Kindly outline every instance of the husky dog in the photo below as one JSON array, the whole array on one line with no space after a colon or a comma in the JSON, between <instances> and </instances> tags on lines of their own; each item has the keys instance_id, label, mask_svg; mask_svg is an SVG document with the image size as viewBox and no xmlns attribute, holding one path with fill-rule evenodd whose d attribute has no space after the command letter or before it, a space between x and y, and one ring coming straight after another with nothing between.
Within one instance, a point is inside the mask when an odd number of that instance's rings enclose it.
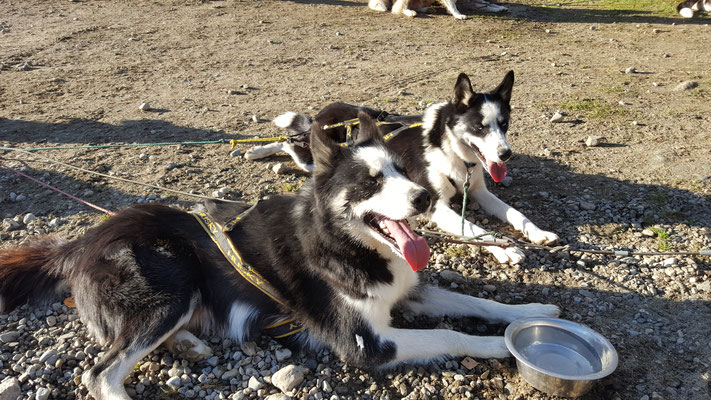
<instances>
[{"instance_id":1,"label":"husky dog","mask_svg":"<svg viewBox=\"0 0 711 400\"><path fill-rule=\"evenodd\" d=\"M228 234L245 262L271 284L282 301L278 303L237 274L193 216L181 210L159 205L138 205L124 210L75 241L63 243L46 239L30 247L0 251L0 302L6 312L30 299L49 296L65 281L70 286L81 319L98 342L107 347L105 355L81 378L96 400L129 400L121 382L138 361L163 342L183 352L192 345L198 354L205 345L186 329L214 330L240 342L259 333L262 328L294 317L305 329L287 338L288 346L328 347L351 365L367 368L385 367L409 360L426 360L447 356L506 357L508 353L502 337L478 337L444 329L399 329L391 325L391 311L396 304L425 315L474 316L505 323L524 317L558 316L557 306L540 304L506 305L421 284L415 271L426 267L430 252L425 240L413 232L406 220L429 210L431 200L427 190L408 178L401 158L387 149L373 120L361 113L359 139L352 147L341 147L316 128L311 132L314 176L296 196L275 196L257 203ZM207 213L224 221L249 209L248 203L207 203Z\"/></svg>"},{"instance_id":2,"label":"husky dog","mask_svg":"<svg viewBox=\"0 0 711 400\"><path fill-rule=\"evenodd\" d=\"M468 168L471 173L468 195L470 199L477 202L485 211L510 224L532 242L540 244L549 244L558 241L558 235L539 228L519 211L508 205L487 190L485 183L484 170L498 183L506 177L507 168L505 163L513 154L505 136L509 126L511 96L514 79L513 71L509 71L499 85L493 91L486 93L475 93L466 74L460 74L454 88L454 101L429 105L422 117L403 117L388 115L378 110L338 103L327 106L312 121L307 115L290 112L281 115L274 119L275 124L296 133L302 133L328 125L354 118L360 110L374 116L379 116L387 123L380 128L393 127L393 122L421 120L423 125L403 130L387 142L388 147L401 157L409 174L415 182L430 190L433 196L433 207L425 214L442 229L452 234L462 234L461 216L449 206L456 195L461 195ZM289 153L299 166L307 171L312 169L310 155L292 143L282 142L252 148L244 155L248 159L257 159L282 151ZM489 246L487 250L501 263L520 263L526 258L520 249ZM485 230L465 220L463 236L477 236L483 234ZM343 127L328 130L332 137L341 141L345 140L345 131Z\"/></svg>"},{"instance_id":3,"label":"husky dog","mask_svg":"<svg viewBox=\"0 0 711 400\"><path fill-rule=\"evenodd\" d=\"M425 12L434 4L438 2L445 6L448 12L458 19L467 19L466 15L460 13L456 6L456 0L374 0L370 0L368 5L370 9L377 11L388 11L389 8L393 14L402 14L409 17L415 17L418 12ZM477 0L471 6L478 11L494 13L507 12L509 9L503 6L497 5L485 0Z\"/></svg>"},{"instance_id":4,"label":"husky dog","mask_svg":"<svg viewBox=\"0 0 711 400\"><path fill-rule=\"evenodd\" d=\"M711 0L687 0L678 4L677 8L677 12L683 17L688 18L692 18L695 11L702 11L711 12Z\"/></svg>"}]
</instances>

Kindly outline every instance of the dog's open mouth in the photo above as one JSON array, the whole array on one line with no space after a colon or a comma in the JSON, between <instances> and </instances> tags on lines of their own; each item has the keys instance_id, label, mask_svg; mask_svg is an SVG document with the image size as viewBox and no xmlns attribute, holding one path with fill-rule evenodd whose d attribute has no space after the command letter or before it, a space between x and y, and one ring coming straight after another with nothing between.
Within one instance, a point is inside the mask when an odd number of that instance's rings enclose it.
<instances>
[{"instance_id":1,"label":"dog's open mouth","mask_svg":"<svg viewBox=\"0 0 711 400\"><path fill-rule=\"evenodd\" d=\"M503 162L494 162L487 160L477 146L470 142L469 143L470 147L474 150L477 156L482 163L482 164L487 171L495 182L502 182L505 178L507 174L507 165Z\"/></svg>"},{"instance_id":2,"label":"dog's open mouth","mask_svg":"<svg viewBox=\"0 0 711 400\"><path fill-rule=\"evenodd\" d=\"M367 225L387 240L397 246L405 259L411 267L415 271L425 268L429 260L430 254L430 250L425 239L413 232L406 220L392 220L379 215L369 214L364 218Z\"/></svg>"}]
</instances>

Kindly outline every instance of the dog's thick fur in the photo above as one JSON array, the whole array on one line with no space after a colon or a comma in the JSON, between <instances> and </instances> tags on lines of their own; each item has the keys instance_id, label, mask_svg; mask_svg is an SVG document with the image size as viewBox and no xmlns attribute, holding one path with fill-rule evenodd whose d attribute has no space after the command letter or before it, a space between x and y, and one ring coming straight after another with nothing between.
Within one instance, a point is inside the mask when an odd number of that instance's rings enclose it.
<instances>
[{"instance_id":1,"label":"dog's thick fur","mask_svg":"<svg viewBox=\"0 0 711 400\"><path fill-rule=\"evenodd\" d=\"M464 20L468 17L461 13L456 6L456 0L370 0L368 5L370 9L377 11L390 11L395 14L401 14L410 17L416 16L418 12L425 12L433 5L437 3L444 5L448 12L456 18ZM506 7L494 4L485 0L478 0L474 2L473 7L478 11L496 13L509 11Z\"/></svg>"},{"instance_id":2,"label":"dog's thick fur","mask_svg":"<svg viewBox=\"0 0 711 400\"><path fill-rule=\"evenodd\" d=\"M431 191L434 198L433 207L426 215L444 231L462 235L461 216L449 206L456 196L461 195L468 164L473 164L468 195L470 200L477 202L483 210L510 224L532 242L540 244L549 244L558 241L558 235L539 228L520 212L505 203L488 191L485 182L484 165L491 162L500 163L507 161L512 153L505 136L510 118L510 102L514 78L513 71L509 71L499 85L489 93L475 93L466 74L461 74L455 84L453 101L434 104L428 107L422 117L403 117L388 115L382 111L340 103L329 105L320 112L313 121L306 115L291 112L280 115L274 123L295 133L302 133L312 129L354 118L360 110L389 122L422 120L423 126L405 130L386 143L388 147L403 159L409 175L414 181ZM293 144L284 142L251 148L244 157L251 159L262 158L282 150L288 152L302 169L312 170L310 154L304 153L295 154ZM521 263L525 257L522 251L514 247L503 248L491 246L486 248L501 263ZM478 236L486 231L469 221L465 221L464 236ZM341 127L327 130L334 140L345 141L345 129ZM399 128L399 125L382 125L387 129Z\"/></svg>"},{"instance_id":3,"label":"dog's thick fur","mask_svg":"<svg viewBox=\"0 0 711 400\"><path fill-rule=\"evenodd\" d=\"M678 4L677 8L677 12L682 16L686 18L693 18L695 11L700 11L711 12L711 0L687 0Z\"/></svg>"},{"instance_id":4,"label":"dog's thick fur","mask_svg":"<svg viewBox=\"0 0 711 400\"><path fill-rule=\"evenodd\" d=\"M191 328L217 331L240 342L257 334L262 326L292 316L304 324L306 330L289 338L291 345L328 346L343 359L355 366L377 368L409 360L424 360L446 356L503 357L509 355L502 337L478 337L443 329L428 330L400 329L391 326L391 310L398 304L417 313L430 315L477 316L493 321L510 322L521 317L558 315L558 307L543 304L505 305L417 283L419 278L403 256L406 252L390 235L394 224L409 232L404 220L426 211L430 206L428 191L405 176L403 163L384 144L375 122L362 112L358 142L350 148L341 147L317 130L312 131L312 150L314 157L314 178L295 196L276 196L258 203L229 234L245 261L270 282L285 302L280 306L238 275L190 213L159 205L139 205L124 210L73 242L40 241L33 246L0 252L0 305L5 312L29 300L49 296L63 280L69 284L80 316L92 336L108 349L105 354L82 378L90 393L98 400L129 400L121 382L136 363L163 342L181 353L204 353L204 344L185 329ZM248 203L207 203L207 210L221 222L248 209Z\"/></svg>"}]
</instances>

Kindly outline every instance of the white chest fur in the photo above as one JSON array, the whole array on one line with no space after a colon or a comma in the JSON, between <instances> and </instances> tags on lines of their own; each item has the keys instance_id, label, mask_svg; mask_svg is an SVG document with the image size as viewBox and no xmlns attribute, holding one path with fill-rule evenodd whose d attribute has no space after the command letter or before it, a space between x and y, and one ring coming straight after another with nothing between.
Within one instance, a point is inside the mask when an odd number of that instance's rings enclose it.
<instances>
[{"instance_id":1,"label":"white chest fur","mask_svg":"<svg viewBox=\"0 0 711 400\"><path fill-rule=\"evenodd\" d=\"M363 299L354 299L346 295L342 295L347 304L349 305L362 315L363 320L368 321L373 329L377 331L387 328L390 324L391 317L390 313L394 305L405 298L418 283L419 278L416 272L412 270L405 260L398 256L392 253L392 257L389 261L388 267L393 275L393 279L391 283L387 284L379 283L367 288L368 296Z\"/></svg>"}]
</instances>

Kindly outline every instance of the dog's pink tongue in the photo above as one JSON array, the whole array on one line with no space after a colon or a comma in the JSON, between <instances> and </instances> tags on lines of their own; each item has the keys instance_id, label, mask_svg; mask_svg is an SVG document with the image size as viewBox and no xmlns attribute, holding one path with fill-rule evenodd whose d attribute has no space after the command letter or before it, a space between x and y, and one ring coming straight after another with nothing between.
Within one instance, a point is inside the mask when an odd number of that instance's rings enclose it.
<instances>
[{"instance_id":1,"label":"dog's pink tongue","mask_svg":"<svg viewBox=\"0 0 711 400\"><path fill-rule=\"evenodd\" d=\"M395 240L406 260L413 270L417 271L425 268L430 257L430 250L424 238L414 233L406 221L397 221L384 219L384 222L390 232L390 234Z\"/></svg>"},{"instance_id":2,"label":"dog's pink tongue","mask_svg":"<svg viewBox=\"0 0 711 400\"><path fill-rule=\"evenodd\" d=\"M488 171L495 182L502 182L507 174L507 168L504 162L495 163L487 160L487 167Z\"/></svg>"}]
</instances>

